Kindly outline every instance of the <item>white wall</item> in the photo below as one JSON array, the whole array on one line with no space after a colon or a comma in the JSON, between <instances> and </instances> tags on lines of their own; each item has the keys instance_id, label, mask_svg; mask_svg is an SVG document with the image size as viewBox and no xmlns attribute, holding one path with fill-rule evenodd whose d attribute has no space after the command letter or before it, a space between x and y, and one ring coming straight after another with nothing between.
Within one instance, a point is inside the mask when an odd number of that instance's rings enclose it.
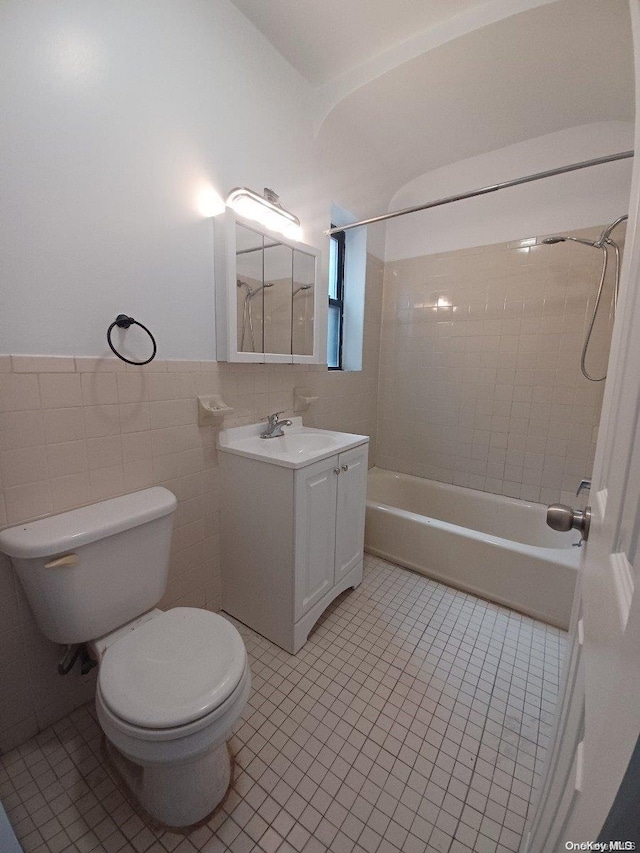
<instances>
[{"instance_id":1,"label":"white wall","mask_svg":"<svg viewBox=\"0 0 640 853\"><path fill-rule=\"evenodd\" d=\"M385 257L387 261L509 241L525 237L583 228L612 220L627 211L631 173L631 159L543 180L392 220L387 223ZM540 137L452 164L425 174L408 183L395 194L389 206L392 211L556 167L633 148L633 124L629 122L603 122L584 126Z\"/></svg>"},{"instance_id":2,"label":"white wall","mask_svg":"<svg viewBox=\"0 0 640 853\"><path fill-rule=\"evenodd\" d=\"M311 88L228 0L125 0L41 3L36 0L5 0L0 6L0 94L5 132L0 189L0 251L3 257L0 296L0 352L76 355L108 355L104 331L119 311L135 315L156 333L159 358L214 358L213 327L213 227L202 211L203 196L224 196L234 185L272 186L303 221L304 241L325 248L332 201L361 217L381 212L393 190L393 175L382 174L373 146L346 127L335 145L314 137ZM385 250L389 259L513 239L534 231L578 228L615 217L624 208L629 163L608 166L391 222ZM394 196L389 209L631 145L631 130L625 123L607 123L560 133L467 160L414 180ZM368 228L367 251L383 256L385 226Z\"/></svg>"},{"instance_id":3,"label":"white wall","mask_svg":"<svg viewBox=\"0 0 640 853\"><path fill-rule=\"evenodd\" d=\"M159 358L214 358L213 333L213 226L199 209L207 193L224 196L234 186L273 187L302 221L305 241L320 246L327 241L321 230L328 227L332 189L314 164L310 87L228 0L109 0L56 0L55 4L26 0L5 0L0 7L0 54L3 58L1 97L5 135L1 184L2 208L0 225L3 283L0 296L0 352L89 355L108 353L104 331L119 311L139 317L157 336ZM342 180L338 202L351 203Z\"/></svg>"}]
</instances>

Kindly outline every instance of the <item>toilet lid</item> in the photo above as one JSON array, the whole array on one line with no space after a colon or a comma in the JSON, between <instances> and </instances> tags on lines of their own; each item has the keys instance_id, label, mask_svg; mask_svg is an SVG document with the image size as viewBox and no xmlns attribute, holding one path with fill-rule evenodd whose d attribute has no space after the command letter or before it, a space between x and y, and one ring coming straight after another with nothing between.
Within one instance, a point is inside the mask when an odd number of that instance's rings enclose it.
<instances>
[{"instance_id":1,"label":"toilet lid","mask_svg":"<svg viewBox=\"0 0 640 853\"><path fill-rule=\"evenodd\" d=\"M170 728L186 724L204 716L223 703L232 693L240 681L246 666L246 651L241 636L233 625L221 616L201 609L189 608L174 608L140 625L108 648L99 670L99 684L102 697L114 714L126 721L144 728Z\"/></svg>"}]
</instances>

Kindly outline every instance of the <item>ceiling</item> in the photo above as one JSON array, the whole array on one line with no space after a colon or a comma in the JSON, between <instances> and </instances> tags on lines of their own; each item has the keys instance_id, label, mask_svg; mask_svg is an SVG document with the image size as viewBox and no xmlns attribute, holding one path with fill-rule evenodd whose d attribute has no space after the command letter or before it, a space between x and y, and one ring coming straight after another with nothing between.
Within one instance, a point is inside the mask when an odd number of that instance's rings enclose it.
<instances>
[{"instance_id":1,"label":"ceiling","mask_svg":"<svg viewBox=\"0 0 640 853\"><path fill-rule=\"evenodd\" d=\"M340 160L351 164L350 182L382 203L413 178L440 167L544 135L598 122L628 122L634 119L633 54L628 0L231 0L311 84L316 116L316 149L328 164ZM363 194L362 207L371 206Z\"/></svg>"},{"instance_id":2,"label":"ceiling","mask_svg":"<svg viewBox=\"0 0 640 853\"><path fill-rule=\"evenodd\" d=\"M496 0L232 0L236 7L242 11L288 61L308 80L315 85L323 84L422 32L433 28L471 10L494 5Z\"/></svg>"},{"instance_id":3,"label":"ceiling","mask_svg":"<svg viewBox=\"0 0 640 853\"><path fill-rule=\"evenodd\" d=\"M352 92L335 106L323 123L318 140L325 149L334 146L346 133L375 150L381 168L393 176L396 188L420 174L451 163L549 133L596 122L634 120L634 91L631 32L627 0L563 0L514 15L452 40L390 70Z\"/></svg>"}]
</instances>

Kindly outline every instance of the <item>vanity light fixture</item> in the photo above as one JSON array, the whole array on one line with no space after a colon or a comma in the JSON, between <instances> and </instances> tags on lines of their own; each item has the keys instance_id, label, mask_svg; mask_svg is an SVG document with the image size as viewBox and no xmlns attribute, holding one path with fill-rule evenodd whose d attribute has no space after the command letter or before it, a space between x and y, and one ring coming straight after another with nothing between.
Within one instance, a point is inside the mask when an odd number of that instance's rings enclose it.
<instances>
[{"instance_id":1,"label":"vanity light fixture","mask_svg":"<svg viewBox=\"0 0 640 853\"><path fill-rule=\"evenodd\" d=\"M301 236L300 221L295 215L283 208L279 202L279 196L271 189L265 188L262 196L256 192L245 187L238 187L231 190L226 200L227 205L235 210L239 215L251 220L258 221L267 228L282 234L291 239L299 240Z\"/></svg>"}]
</instances>

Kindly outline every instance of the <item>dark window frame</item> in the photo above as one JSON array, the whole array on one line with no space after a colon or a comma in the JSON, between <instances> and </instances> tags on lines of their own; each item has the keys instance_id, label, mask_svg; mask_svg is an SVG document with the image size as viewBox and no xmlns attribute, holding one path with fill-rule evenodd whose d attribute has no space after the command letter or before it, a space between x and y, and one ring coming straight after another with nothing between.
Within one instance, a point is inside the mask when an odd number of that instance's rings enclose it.
<instances>
[{"instance_id":1,"label":"dark window frame","mask_svg":"<svg viewBox=\"0 0 640 853\"><path fill-rule=\"evenodd\" d=\"M329 295L329 306L339 307L339 319L338 338L339 342L338 353L338 366L328 366L328 370L342 370L343 352L344 307L344 278L346 239L344 230L331 235L331 239L335 240L337 245L336 274L336 290L337 298L333 298ZM337 227L332 224L331 229Z\"/></svg>"}]
</instances>

